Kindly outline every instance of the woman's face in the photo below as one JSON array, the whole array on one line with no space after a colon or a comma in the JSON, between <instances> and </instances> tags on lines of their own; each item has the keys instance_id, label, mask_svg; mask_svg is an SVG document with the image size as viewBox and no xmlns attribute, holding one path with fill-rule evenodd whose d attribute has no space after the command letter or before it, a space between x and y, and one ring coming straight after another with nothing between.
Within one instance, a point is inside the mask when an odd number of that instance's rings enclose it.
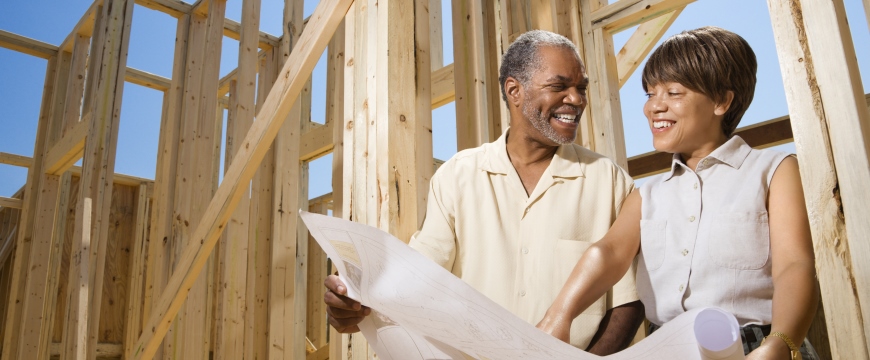
<instances>
[{"instance_id":1,"label":"woman's face","mask_svg":"<svg viewBox=\"0 0 870 360\"><path fill-rule=\"evenodd\" d=\"M644 112L653 136L653 145L656 150L671 153L690 154L709 145L713 144L713 149L727 140L721 129L722 118L729 105L716 104L712 99L705 95L694 91L676 82L667 82L648 87L647 92L648 99L644 106Z\"/></svg>"}]
</instances>

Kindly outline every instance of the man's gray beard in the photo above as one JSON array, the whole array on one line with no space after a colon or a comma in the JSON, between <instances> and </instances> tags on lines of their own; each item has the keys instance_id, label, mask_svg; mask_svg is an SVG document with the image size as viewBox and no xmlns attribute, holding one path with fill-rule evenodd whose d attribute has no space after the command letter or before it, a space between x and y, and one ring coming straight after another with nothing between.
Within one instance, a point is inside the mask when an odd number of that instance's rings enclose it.
<instances>
[{"instance_id":1,"label":"man's gray beard","mask_svg":"<svg viewBox=\"0 0 870 360\"><path fill-rule=\"evenodd\" d=\"M530 106L528 102L524 102L522 108L522 113L540 133L552 141L558 144L563 145L572 143L576 137L576 132L570 137L563 136L556 131L549 123L549 117L544 115L542 112Z\"/></svg>"}]
</instances>

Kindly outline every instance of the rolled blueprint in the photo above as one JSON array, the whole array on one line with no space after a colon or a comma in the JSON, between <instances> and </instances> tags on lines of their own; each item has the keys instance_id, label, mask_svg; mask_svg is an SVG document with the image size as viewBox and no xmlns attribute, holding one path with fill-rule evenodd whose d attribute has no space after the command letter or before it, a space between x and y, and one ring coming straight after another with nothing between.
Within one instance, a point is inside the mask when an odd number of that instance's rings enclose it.
<instances>
[{"instance_id":1,"label":"rolled blueprint","mask_svg":"<svg viewBox=\"0 0 870 360\"><path fill-rule=\"evenodd\" d=\"M694 331L700 353L702 359L707 360L741 360L745 359L742 342L740 334L740 328L735 317L730 313L718 308L708 308L699 312L695 318L694 327Z\"/></svg>"}]
</instances>

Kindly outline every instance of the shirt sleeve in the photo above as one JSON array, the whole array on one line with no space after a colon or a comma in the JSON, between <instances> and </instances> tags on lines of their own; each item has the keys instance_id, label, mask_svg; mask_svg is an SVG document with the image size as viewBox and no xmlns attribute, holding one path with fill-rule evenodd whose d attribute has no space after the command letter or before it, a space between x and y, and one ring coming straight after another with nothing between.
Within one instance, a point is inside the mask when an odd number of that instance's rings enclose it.
<instances>
[{"instance_id":1,"label":"shirt sleeve","mask_svg":"<svg viewBox=\"0 0 870 360\"><path fill-rule=\"evenodd\" d=\"M455 221L454 200L455 189L450 180L452 175L452 163L449 161L440 167L438 171L431 179L429 188L426 213L422 228L413 235L409 244L409 246L446 269L452 271L456 254L456 238L454 228Z\"/></svg>"}]
</instances>

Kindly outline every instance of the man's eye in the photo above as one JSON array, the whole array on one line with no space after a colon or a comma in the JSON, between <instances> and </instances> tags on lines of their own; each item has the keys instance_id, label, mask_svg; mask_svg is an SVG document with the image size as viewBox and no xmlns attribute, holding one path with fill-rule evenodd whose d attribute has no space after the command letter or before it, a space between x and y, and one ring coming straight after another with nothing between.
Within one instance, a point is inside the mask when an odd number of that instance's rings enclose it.
<instances>
[{"instance_id":1,"label":"man's eye","mask_svg":"<svg viewBox=\"0 0 870 360\"><path fill-rule=\"evenodd\" d=\"M550 85L550 88L556 91L561 91L565 89L565 86L560 84L553 84L555 85Z\"/></svg>"},{"instance_id":2,"label":"man's eye","mask_svg":"<svg viewBox=\"0 0 870 360\"><path fill-rule=\"evenodd\" d=\"M653 97L655 95L652 93L647 93L643 95L647 98L648 98L648 99Z\"/></svg>"},{"instance_id":3,"label":"man's eye","mask_svg":"<svg viewBox=\"0 0 870 360\"><path fill-rule=\"evenodd\" d=\"M669 92L668 94L671 96L677 96L681 94L678 92Z\"/></svg>"}]
</instances>

